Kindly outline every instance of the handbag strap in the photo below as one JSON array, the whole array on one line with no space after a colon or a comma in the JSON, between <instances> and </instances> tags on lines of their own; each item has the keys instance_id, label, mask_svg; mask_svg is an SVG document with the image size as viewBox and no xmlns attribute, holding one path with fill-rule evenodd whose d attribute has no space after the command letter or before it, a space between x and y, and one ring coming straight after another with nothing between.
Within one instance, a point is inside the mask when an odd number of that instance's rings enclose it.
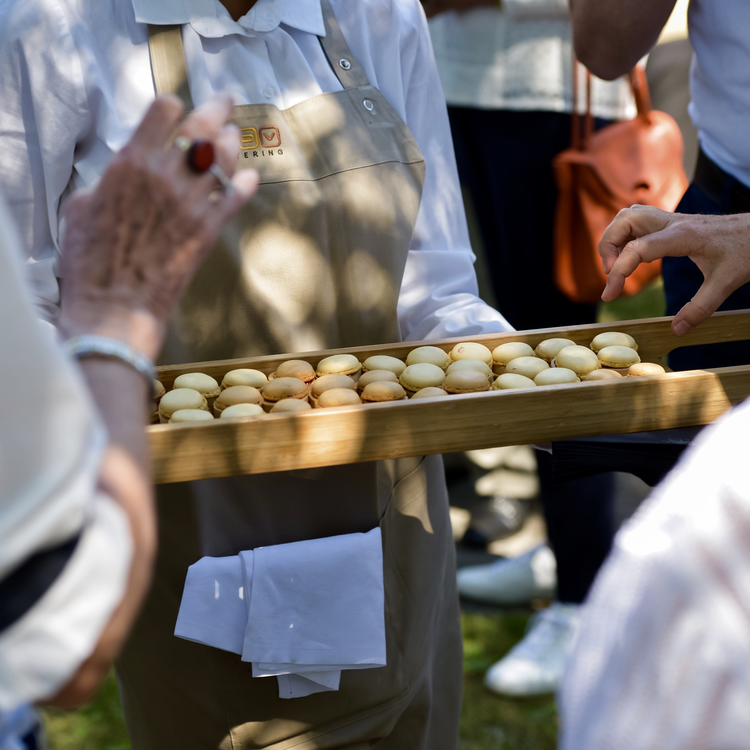
<instances>
[{"instance_id":1,"label":"handbag strap","mask_svg":"<svg viewBox=\"0 0 750 750\"><path fill-rule=\"evenodd\" d=\"M587 150L590 139L593 133L593 118L591 108L592 75L577 59L573 52L572 65L572 94L573 100L571 124L571 148L582 151ZM642 66L636 65L630 72L628 78L636 106L638 116L647 118L652 108L649 88L645 70ZM578 74L579 66L584 67L586 74L586 98L585 111L583 115L583 133L581 125L581 118L578 105Z\"/></svg>"}]
</instances>

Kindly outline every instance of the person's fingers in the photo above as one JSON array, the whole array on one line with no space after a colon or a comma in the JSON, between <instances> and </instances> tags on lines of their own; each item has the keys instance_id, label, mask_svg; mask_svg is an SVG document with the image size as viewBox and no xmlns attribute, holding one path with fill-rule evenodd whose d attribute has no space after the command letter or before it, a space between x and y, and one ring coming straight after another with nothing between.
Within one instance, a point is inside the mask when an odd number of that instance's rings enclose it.
<instances>
[{"instance_id":1,"label":"person's fingers","mask_svg":"<svg viewBox=\"0 0 750 750\"><path fill-rule=\"evenodd\" d=\"M230 218L244 205L251 199L258 189L259 181L259 174L253 169L242 169L237 172L232 179L232 190L229 194L222 193L213 207L216 215L214 220L218 224L222 224Z\"/></svg>"},{"instance_id":2,"label":"person's fingers","mask_svg":"<svg viewBox=\"0 0 750 750\"><path fill-rule=\"evenodd\" d=\"M237 154L239 150L239 130L234 124L227 124L222 127L217 137L213 142L215 150L215 158L214 163L231 179L237 164ZM209 170L201 175L196 175L197 179L191 181L192 187L190 191L192 198L198 202L220 187L220 183L217 177Z\"/></svg>"},{"instance_id":3,"label":"person's fingers","mask_svg":"<svg viewBox=\"0 0 750 750\"><path fill-rule=\"evenodd\" d=\"M672 215L667 212L648 206L635 205L630 208L621 210L607 228L603 234L598 247L605 273L609 274L624 247L633 239L659 231L667 226Z\"/></svg>"},{"instance_id":4,"label":"person's fingers","mask_svg":"<svg viewBox=\"0 0 750 750\"><path fill-rule=\"evenodd\" d=\"M192 113L180 126L177 131L177 136L183 136L193 140L207 140L214 141L219 135L222 129L231 117L233 109L233 98L226 94L219 94L212 97L203 105Z\"/></svg>"},{"instance_id":5,"label":"person's fingers","mask_svg":"<svg viewBox=\"0 0 750 750\"><path fill-rule=\"evenodd\" d=\"M723 286L710 278L705 280L696 294L677 314L674 318L671 326L673 333L677 336L683 336L702 323L715 312L725 299L727 295Z\"/></svg>"},{"instance_id":6,"label":"person's fingers","mask_svg":"<svg viewBox=\"0 0 750 750\"><path fill-rule=\"evenodd\" d=\"M148 150L162 148L184 114L184 109L182 103L178 97L170 94L157 97L150 107L128 144L129 148Z\"/></svg>"}]
</instances>

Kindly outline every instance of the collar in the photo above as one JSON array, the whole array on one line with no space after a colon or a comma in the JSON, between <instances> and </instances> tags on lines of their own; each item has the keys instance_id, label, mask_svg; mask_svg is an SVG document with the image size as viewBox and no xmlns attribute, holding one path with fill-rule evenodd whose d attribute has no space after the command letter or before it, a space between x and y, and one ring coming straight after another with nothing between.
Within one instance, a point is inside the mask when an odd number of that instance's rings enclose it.
<instances>
[{"instance_id":1,"label":"collar","mask_svg":"<svg viewBox=\"0 0 750 750\"><path fill-rule=\"evenodd\" d=\"M282 23L290 27L319 36L325 37L325 28L320 0L258 0L251 10L236 23L219 0L132 0L137 22L158 25L175 25L190 24L200 36L214 38L235 34L248 35L254 32L266 32L274 30Z\"/></svg>"}]
</instances>

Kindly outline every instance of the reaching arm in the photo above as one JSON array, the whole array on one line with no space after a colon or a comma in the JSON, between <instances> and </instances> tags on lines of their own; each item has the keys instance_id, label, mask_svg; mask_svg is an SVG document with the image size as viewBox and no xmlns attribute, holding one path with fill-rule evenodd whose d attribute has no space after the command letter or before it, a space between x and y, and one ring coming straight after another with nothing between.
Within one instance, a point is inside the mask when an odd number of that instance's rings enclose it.
<instances>
[{"instance_id":1,"label":"reaching arm","mask_svg":"<svg viewBox=\"0 0 750 750\"><path fill-rule=\"evenodd\" d=\"M570 0L574 48L579 60L595 75L606 80L613 80L629 72L635 65L655 44L674 7L676 0Z\"/></svg>"}]
</instances>

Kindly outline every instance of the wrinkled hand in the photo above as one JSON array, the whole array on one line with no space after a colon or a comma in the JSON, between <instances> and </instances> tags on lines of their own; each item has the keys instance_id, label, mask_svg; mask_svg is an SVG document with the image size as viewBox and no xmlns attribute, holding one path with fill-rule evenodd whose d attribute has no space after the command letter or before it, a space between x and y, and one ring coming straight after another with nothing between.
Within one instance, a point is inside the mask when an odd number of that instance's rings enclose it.
<instances>
[{"instance_id":1,"label":"wrinkled hand","mask_svg":"<svg viewBox=\"0 0 750 750\"><path fill-rule=\"evenodd\" d=\"M492 0L421 0L426 16L429 18L444 12L453 10L458 11L464 11L483 6L497 6L497 3Z\"/></svg>"},{"instance_id":2,"label":"wrinkled hand","mask_svg":"<svg viewBox=\"0 0 750 750\"><path fill-rule=\"evenodd\" d=\"M672 332L677 336L684 335L710 317L730 294L750 279L750 214L725 215L719 216L674 214L652 207L636 205L628 209L623 209L605 231L599 244L599 252L603 261L604 272L608 274L607 284L602 295L603 301L611 301L621 293L625 279L633 273L640 263L667 257L687 256L696 263L704 276L704 282L694 297L676 315L672 324Z\"/></svg>"},{"instance_id":3,"label":"wrinkled hand","mask_svg":"<svg viewBox=\"0 0 750 750\"><path fill-rule=\"evenodd\" d=\"M209 172L198 176L189 169L184 152L167 145L183 115L182 104L173 96L157 98L129 143L115 158L95 188L74 194L64 207L66 226L61 255L62 299L60 326L66 336L91 333L116 337L154 359L163 341L167 318L200 264L206 259L224 223L253 196L259 179L255 170L242 170L232 177L232 192L219 191L217 178ZM206 139L214 142L217 162L230 177L234 172L240 139L236 126L226 124L232 112L232 99L223 96L214 98L181 123L176 133L192 139Z\"/></svg>"}]
</instances>

